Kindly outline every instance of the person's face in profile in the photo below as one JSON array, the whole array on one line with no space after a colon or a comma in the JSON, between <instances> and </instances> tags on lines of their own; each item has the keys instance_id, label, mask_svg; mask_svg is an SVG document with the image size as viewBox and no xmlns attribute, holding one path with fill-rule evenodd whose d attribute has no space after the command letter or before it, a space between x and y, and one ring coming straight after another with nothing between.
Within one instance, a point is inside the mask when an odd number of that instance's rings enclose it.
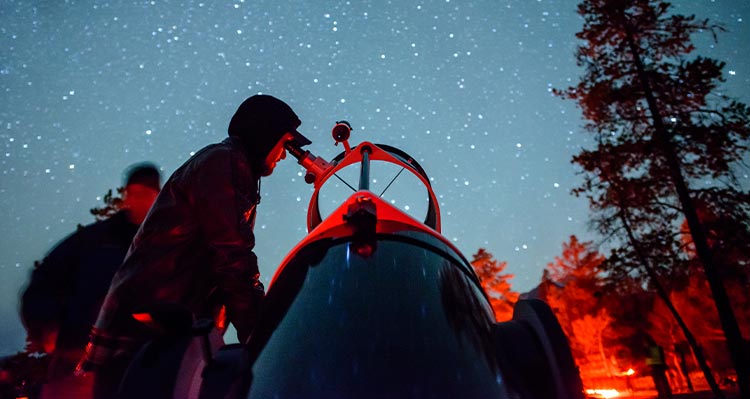
<instances>
[{"instance_id":1,"label":"person's face in profile","mask_svg":"<svg viewBox=\"0 0 750 399\"><path fill-rule=\"evenodd\" d=\"M124 208L127 210L130 221L135 224L139 224L143 222L149 210L156 198L159 192L160 191L150 186L135 183L126 185L123 196L123 200Z\"/></svg>"},{"instance_id":2,"label":"person's face in profile","mask_svg":"<svg viewBox=\"0 0 750 399\"><path fill-rule=\"evenodd\" d=\"M271 175L278 162L286 158L286 150L284 146L292 137L290 133L286 133L276 144L271 150L267 156L264 162L264 167L262 172L262 176L267 176Z\"/></svg>"}]
</instances>

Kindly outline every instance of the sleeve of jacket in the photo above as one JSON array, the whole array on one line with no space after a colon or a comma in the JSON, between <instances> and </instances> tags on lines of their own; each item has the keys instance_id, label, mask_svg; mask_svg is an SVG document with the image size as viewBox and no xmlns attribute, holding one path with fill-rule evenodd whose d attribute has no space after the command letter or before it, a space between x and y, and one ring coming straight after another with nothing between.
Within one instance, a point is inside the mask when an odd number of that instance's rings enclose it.
<instances>
[{"instance_id":1,"label":"sleeve of jacket","mask_svg":"<svg viewBox=\"0 0 750 399\"><path fill-rule=\"evenodd\" d=\"M76 232L69 236L53 248L45 257L42 262L36 262L28 285L22 294L20 308L21 318L27 331L27 341L33 350L52 349L62 313L66 300L70 277L75 271L79 249L80 233Z\"/></svg>"},{"instance_id":2,"label":"sleeve of jacket","mask_svg":"<svg viewBox=\"0 0 750 399\"><path fill-rule=\"evenodd\" d=\"M220 150L209 153L198 171L199 178L196 204L201 234L214 255L211 267L227 310L227 316L237 330L239 340L243 343L249 335L255 321L264 292L263 286L260 282L256 255L252 252L255 243L252 228L256 195L252 190L257 183L253 181L249 168L244 159L232 151Z\"/></svg>"}]
</instances>

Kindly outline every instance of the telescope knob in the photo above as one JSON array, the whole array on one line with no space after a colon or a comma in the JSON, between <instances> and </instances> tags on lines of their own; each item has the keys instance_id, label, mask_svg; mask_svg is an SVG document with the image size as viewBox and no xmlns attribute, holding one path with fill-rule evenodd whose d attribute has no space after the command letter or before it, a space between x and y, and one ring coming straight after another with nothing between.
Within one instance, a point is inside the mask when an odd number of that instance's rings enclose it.
<instances>
[{"instance_id":1,"label":"telescope knob","mask_svg":"<svg viewBox=\"0 0 750 399\"><path fill-rule=\"evenodd\" d=\"M341 143L345 142L349 139L351 132L352 128L348 121L343 120L341 121L337 121L335 125L332 130L332 135L336 143Z\"/></svg>"}]
</instances>

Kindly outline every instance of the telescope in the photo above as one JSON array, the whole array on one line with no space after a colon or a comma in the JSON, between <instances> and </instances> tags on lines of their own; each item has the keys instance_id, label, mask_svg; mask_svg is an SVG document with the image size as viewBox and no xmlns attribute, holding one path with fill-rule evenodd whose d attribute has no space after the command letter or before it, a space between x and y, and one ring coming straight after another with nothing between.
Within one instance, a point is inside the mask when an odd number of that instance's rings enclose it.
<instances>
[{"instance_id":1,"label":"telescope","mask_svg":"<svg viewBox=\"0 0 750 399\"><path fill-rule=\"evenodd\" d=\"M554 314L544 302L534 299L518 300L511 321L496 321L489 299L469 261L441 232L440 206L427 174L416 159L397 147L365 141L350 146L351 125L343 120L331 130L336 145L343 144L344 150L329 162L301 148L307 143L290 142L285 146L307 173L305 180L314 186L307 213L307 234L285 257L268 287L261 314L247 342L225 345L212 321L182 322L171 334L152 340L134 360L121 385L122 398L249 398L473 398L584 399L582 383L567 340ZM387 199L388 189L400 194L394 180L408 177L411 182L402 188L420 187L424 197L423 214L410 214L400 202ZM385 167L398 173L391 182L373 178L375 170ZM337 188L347 194L335 202L323 197ZM192 317L174 310L164 322ZM354 177L355 182L347 182L342 176Z\"/></svg>"}]
</instances>

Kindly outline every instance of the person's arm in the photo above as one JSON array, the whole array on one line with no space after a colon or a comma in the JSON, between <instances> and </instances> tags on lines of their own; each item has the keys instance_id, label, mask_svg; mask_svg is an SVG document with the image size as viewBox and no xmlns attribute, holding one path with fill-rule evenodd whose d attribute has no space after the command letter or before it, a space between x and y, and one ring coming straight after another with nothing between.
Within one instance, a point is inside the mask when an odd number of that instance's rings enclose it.
<instances>
[{"instance_id":1,"label":"person's arm","mask_svg":"<svg viewBox=\"0 0 750 399\"><path fill-rule=\"evenodd\" d=\"M74 233L53 248L42 262L36 262L28 285L22 295L20 307L22 321L27 331L27 350L34 352L38 351L51 352L54 348L60 320L67 296L68 283L77 263L79 249L80 233Z\"/></svg>"},{"instance_id":2,"label":"person's arm","mask_svg":"<svg viewBox=\"0 0 750 399\"><path fill-rule=\"evenodd\" d=\"M196 185L195 202L201 233L206 243L214 252L212 271L215 277L230 320L236 328L240 342L244 342L252 329L265 291L259 279L259 274L256 255L252 252L255 242L252 228L257 195L253 190L256 186L249 169L237 155L227 151L216 151L210 154L198 170L198 180Z\"/></svg>"}]
</instances>

